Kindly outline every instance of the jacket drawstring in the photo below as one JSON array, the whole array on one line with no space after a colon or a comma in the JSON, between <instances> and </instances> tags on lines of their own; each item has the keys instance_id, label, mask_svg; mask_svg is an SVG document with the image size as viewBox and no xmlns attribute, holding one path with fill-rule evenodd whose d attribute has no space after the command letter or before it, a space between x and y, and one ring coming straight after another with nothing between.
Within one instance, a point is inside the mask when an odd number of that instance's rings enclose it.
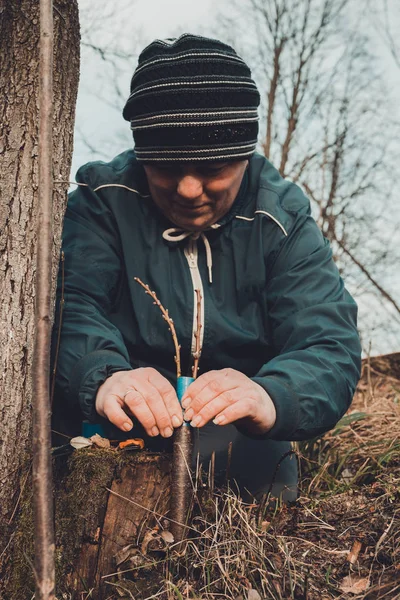
<instances>
[{"instance_id":1,"label":"jacket drawstring","mask_svg":"<svg viewBox=\"0 0 400 600\"><path fill-rule=\"evenodd\" d=\"M204 232L189 232L184 230L180 228L169 228L163 232L162 236L166 241L173 242L178 242L183 240L189 237L194 240L201 239L204 245L206 253L206 262L208 271L209 283L212 283L212 253L210 244Z\"/></svg>"}]
</instances>

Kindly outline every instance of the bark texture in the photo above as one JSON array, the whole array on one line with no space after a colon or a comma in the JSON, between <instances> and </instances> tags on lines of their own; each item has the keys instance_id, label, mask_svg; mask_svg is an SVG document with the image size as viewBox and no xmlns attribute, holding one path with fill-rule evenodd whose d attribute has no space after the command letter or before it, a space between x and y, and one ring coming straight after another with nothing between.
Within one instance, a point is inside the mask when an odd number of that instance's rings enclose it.
<instances>
[{"instance_id":1,"label":"bark texture","mask_svg":"<svg viewBox=\"0 0 400 600\"><path fill-rule=\"evenodd\" d=\"M38 99L39 31L39 3L28 0L0 0L0 88L4 97L0 109L0 364L0 553L4 562L7 555L6 548L12 528L12 516L19 494L21 470L23 463L29 460L31 443L31 373L34 333L35 274L38 207ZM63 216L65 212L67 184L56 184L69 179L73 142L73 128L79 77L79 26L77 0L58 0L54 5L54 74L53 173L55 181L53 239L53 298L60 245Z\"/></svg>"}]
</instances>

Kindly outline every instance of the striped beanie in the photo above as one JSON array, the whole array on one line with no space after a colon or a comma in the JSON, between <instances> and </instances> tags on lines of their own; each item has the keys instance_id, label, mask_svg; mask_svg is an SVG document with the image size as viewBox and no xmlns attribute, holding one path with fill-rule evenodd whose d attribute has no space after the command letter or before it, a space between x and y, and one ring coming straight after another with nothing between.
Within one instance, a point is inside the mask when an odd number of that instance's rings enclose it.
<instances>
[{"instance_id":1,"label":"striped beanie","mask_svg":"<svg viewBox=\"0 0 400 600\"><path fill-rule=\"evenodd\" d=\"M258 119L257 108L260 102L260 96L248 66L237 54L233 48L217 40L189 34L185 34L176 39L156 40L146 47L140 55L137 67L131 81L130 94L123 111L123 118L131 123L137 159L144 162L155 161L187 161L242 160L252 155L256 147L258 131Z\"/></svg>"}]
</instances>

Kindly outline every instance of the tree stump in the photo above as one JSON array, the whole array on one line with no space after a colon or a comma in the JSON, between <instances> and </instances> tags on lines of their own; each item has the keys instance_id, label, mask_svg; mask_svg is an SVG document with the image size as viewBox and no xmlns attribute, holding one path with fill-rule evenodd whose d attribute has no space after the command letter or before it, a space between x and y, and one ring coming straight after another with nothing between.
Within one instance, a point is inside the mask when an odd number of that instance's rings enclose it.
<instances>
[{"instance_id":1,"label":"tree stump","mask_svg":"<svg viewBox=\"0 0 400 600\"><path fill-rule=\"evenodd\" d=\"M168 518L170 497L172 454L151 453L146 451L124 451L91 447L74 451L69 457L59 456L54 459L56 554L56 597L60 600L111 600L125 598L146 598L157 591L165 577L158 564L165 556L171 541ZM31 600L34 594L32 493L29 463L26 469L25 494L21 497L17 530L8 547L11 567L2 583L3 597L9 600Z\"/></svg>"},{"instance_id":2,"label":"tree stump","mask_svg":"<svg viewBox=\"0 0 400 600\"><path fill-rule=\"evenodd\" d=\"M88 500L85 512L81 503L78 513L74 510L74 496L79 478L72 471L64 481L70 503L70 518L77 523L81 521L82 535L77 537L76 544L80 548L76 556L66 567L64 586L59 575L60 589L65 588L68 593L74 593L76 598L82 598L83 591L97 599L129 597L128 589L136 597L143 579L147 590L151 589L152 557L145 558L148 548L164 550L166 545L162 536L163 528L168 531L168 521L162 518L169 511L171 457L167 454L157 455L144 452L121 457L108 486L105 479L110 462L101 476L102 491L97 488L96 476L85 486ZM92 450L87 466L85 477L94 469L93 460L103 461L97 450ZM62 531L59 524L60 552L69 551L64 547L72 531ZM61 512L65 506L63 499L59 498ZM57 521L63 517L56 506ZM157 572L152 572L152 576L157 584ZM84 455L80 462L79 472L84 464Z\"/></svg>"}]
</instances>

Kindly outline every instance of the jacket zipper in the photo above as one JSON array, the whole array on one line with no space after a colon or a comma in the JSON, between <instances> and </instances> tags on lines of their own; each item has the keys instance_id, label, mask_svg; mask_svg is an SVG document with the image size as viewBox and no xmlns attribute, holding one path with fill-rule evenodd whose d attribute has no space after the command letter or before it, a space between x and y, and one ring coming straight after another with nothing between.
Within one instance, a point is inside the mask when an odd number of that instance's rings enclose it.
<instances>
[{"instance_id":1,"label":"jacket zipper","mask_svg":"<svg viewBox=\"0 0 400 600\"><path fill-rule=\"evenodd\" d=\"M193 320L192 334L191 353L193 354L196 349L196 339L195 334L197 330L197 321L198 307L196 290L199 290L201 297L200 322L202 326L200 332L200 354L202 349L203 344L205 324L204 315L204 296L203 285L200 272L198 266L198 254L197 241L189 238L189 243L185 249L184 253L189 265L192 280L194 301Z\"/></svg>"}]
</instances>

